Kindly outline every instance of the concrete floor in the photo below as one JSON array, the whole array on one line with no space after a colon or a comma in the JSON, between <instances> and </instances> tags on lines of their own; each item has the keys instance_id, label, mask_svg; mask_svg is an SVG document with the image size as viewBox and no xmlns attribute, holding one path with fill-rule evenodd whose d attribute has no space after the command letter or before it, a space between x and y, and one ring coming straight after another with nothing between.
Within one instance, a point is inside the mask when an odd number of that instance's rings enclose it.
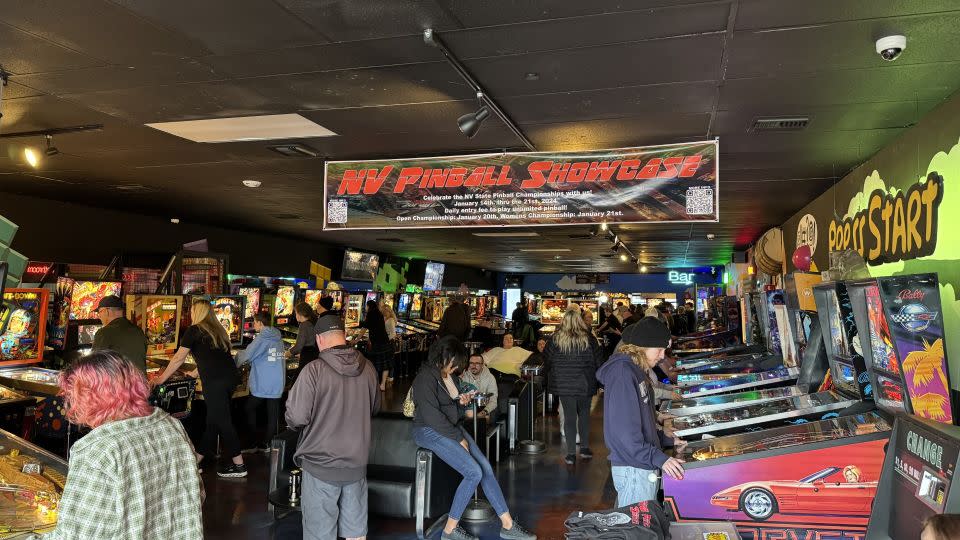
<instances>
[{"instance_id":1,"label":"concrete floor","mask_svg":"<svg viewBox=\"0 0 960 540\"><path fill-rule=\"evenodd\" d=\"M544 539L563 539L564 521L572 511L613 508L615 499L607 456L602 436L602 418L599 405L594 412L590 445L596 456L590 461L580 460L574 467L564 464L559 425L556 415L548 415L545 423L538 417L536 435L546 442L547 452L534 456L517 455L508 457L502 454L500 464L493 464L511 511L518 521ZM246 479L221 479L211 470L203 474L208 496L204 506L205 537L209 539L236 540L299 540L302 536L299 513L275 522L267 507L267 457L261 454L245 456L250 474ZM413 520L384 519L371 514L369 539L416 539ZM485 539L499 538L499 521L495 520L479 527L466 526L474 533ZM407 388L399 384L387 392L388 410L399 410Z\"/></svg>"}]
</instances>

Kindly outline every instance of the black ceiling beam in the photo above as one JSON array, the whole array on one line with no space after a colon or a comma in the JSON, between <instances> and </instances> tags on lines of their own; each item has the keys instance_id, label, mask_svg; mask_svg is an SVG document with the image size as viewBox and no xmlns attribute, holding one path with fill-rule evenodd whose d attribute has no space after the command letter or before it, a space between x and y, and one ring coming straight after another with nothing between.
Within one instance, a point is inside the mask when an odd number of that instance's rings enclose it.
<instances>
[{"instance_id":1,"label":"black ceiling beam","mask_svg":"<svg viewBox=\"0 0 960 540\"><path fill-rule=\"evenodd\" d=\"M85 125L57 128L53 128L38 130L0 134L0 139L5 138L22 138L40 136L47 136L90 131L97 131L103 129L103 124L91 124Z\"/></svg>"},{"instance_id":2,"label":"black ceiling beam","mask_svg":"<svg viewBox=\"0 0 960 540\"><path fill-rule=\"evenodd\" d=\"M452 66L466 83L474 90L478 99L492 111L523 143L526 148L531 151L537 151L536 147L513 121L490 96L460 61L454 55L433 29L426 29L423 34L425 43L440 50L448 64Z\"/></svg>"}]
</instances>

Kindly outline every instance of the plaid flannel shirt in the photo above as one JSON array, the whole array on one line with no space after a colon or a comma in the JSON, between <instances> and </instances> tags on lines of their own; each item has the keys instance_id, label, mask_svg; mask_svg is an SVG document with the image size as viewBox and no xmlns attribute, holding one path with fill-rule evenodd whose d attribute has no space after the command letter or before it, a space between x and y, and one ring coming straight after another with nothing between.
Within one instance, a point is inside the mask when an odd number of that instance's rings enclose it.
<instances>
[{"instance_id":1,"label":"plaid flannel shirt","mask_svg":"<svg viewBox=\"0 0 960 540\"><path fill-rule=\"evenodd\" d=\"M57 527L52 531L37 538L45 540L202 540L201 483L193 448L180 422L158 408L151 415L108 423L94 429L74 445L71 451L66 486L60 502Z\"/></svg>"}]
</instances>

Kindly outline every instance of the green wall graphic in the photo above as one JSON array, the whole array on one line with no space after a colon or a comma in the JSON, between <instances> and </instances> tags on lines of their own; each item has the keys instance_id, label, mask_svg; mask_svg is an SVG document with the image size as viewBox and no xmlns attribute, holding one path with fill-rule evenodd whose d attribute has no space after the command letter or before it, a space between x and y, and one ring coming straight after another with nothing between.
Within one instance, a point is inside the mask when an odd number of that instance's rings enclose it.
<instances>
[{"instance_id":1,"label":"green wall graphic","mask_svg":"<svg viewBox=\"0 0 960 540\"><path fill-rule=\"evenodd\" d=\"M951 383L954 389L960 389L960 93L933 111L915 126L837 183L834 187L809 204L784 224L784 239L789 271L795 271L790 256L798 246L798 228L804 231L799 241L809 237L809 223L808 215L815 219L818 231L813 260L821 270L829 268L829 250L839 246L858 250L865 255L871 276L887 276L933 272L938 274L946 331L947 357L950 363ZM883 230L884 224L880 209L874 209L873 219L880 232L871 231L869 222L861 221L863 234L856 239L841 236L840 225L848 224L848 237L856 234L855 220L870 213L871 197L881 191L891 201L899 196L903 202L902 219L909 220L912 212L916 234L910 239L914 253L904 253L908 239ZM912 191L922 191L932 180L939 183L938 203L919 209L916 196L911 209L906 197ZM871 259L871 248L877 246L877 237L883 239L879 244L903 242L905 244L884 246L889 252ZM927 239L924 229L928 217L932 217L932 234ZM895 211L888 216L891 228L897 219ZM922 243L916 246L917 237Z\"/></svg>"}]
</instances>

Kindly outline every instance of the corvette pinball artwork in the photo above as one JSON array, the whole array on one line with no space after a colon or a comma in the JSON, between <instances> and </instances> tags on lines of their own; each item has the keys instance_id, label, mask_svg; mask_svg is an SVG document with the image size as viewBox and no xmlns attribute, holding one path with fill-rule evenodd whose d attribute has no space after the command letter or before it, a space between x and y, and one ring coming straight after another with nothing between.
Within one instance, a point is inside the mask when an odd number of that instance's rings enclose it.
<instances>
[{"instance_id":1,"label":"corvette pinball artwork","mask_svg":"<svg viewBox=\"0 0 960 540\"><path fill-rule=\"evenodd\" d=\"M949 372L946 354L945 337L938 279L936 274L914 274L877 279L897 358L901 359L900 365L913 414L920 417L948 424L954 423L955 413L951 407Z\"/></svg>"},{"instance_id":2,"label":"corvette pinball artwork","mask_svg":"<svg viewBox=\"0 0 960 540\"><path fill-rule=\"evenodd\" d=\"M663 483L666 510L679 522L696 521L734 521L743 539L780 538L863 538L884 459L884 448L892 425L877 413L867 413L690 442L676 457L685 460L683 480L677 481L664 474Z\"/></svg>"}]
</instances>

